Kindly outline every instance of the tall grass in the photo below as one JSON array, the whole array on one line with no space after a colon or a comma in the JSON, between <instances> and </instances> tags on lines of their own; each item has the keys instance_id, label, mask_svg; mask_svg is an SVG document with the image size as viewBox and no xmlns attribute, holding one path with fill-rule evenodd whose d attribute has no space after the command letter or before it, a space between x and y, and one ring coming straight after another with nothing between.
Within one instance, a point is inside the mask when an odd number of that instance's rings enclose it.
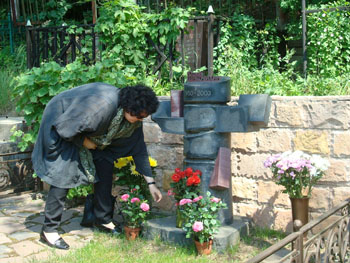
<instances>
[{"instance_id":1,"label":"tall grass","mask_svg":"<svg viewBox=\"0 0 350 263\"><path fill-rule=\"evenodd\" d=\"M5 47L0 50L0 63L1 67L0 74L0 115L10 114L14 114L16 105L14 100L11 95L13 88L16 84L15 77L26 70L26 59L25 46L21 44L16 50L14 54L11 54L9 46Z\"/></svg>"}]
</instances>

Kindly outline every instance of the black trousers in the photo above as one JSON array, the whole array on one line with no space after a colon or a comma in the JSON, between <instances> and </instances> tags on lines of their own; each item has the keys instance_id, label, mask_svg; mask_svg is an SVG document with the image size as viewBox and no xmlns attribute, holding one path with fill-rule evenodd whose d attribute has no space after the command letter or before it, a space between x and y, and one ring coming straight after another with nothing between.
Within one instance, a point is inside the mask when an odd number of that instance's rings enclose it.
<instances>
[{"instance_id":1,"label":"black trousers","mask_svg":"<svg viewBox=\"0 0 350 263\"><path fill-rule=\"evenodd\" d=\"M103 160L94 161L99 182L94 185L94 212L96 220L95 222L99 224L107 224L111 222L113 217L113 202L111 197L111 193L113 176L113 164L107 161L102 159ZM67 194L69 189L65 189L51 186L48 194L45 206L45 218L43 227L43 231L49 233L56 232L61 222L62 215Z\"/></svg>"}]
</instances>

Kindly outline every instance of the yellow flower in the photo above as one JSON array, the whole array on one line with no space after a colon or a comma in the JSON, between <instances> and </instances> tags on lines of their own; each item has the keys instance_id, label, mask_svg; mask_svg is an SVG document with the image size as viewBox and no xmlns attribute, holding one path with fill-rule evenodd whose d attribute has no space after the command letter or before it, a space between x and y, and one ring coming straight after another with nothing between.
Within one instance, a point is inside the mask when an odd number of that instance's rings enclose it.
<instances>
[{"instance_id":1,"label":"yellow flower","mask_svg":"<svg viewBox=\"0 0 350 263\"><path fill-rule=\"evenodd\" d=\"M136 167L134 164L132 167L131 165L130 171L131 169L131 174L138 175L139 175L139 172L136 171Z\"/></svg>"},{"instance_id":2,"label":"yellow flower","mask_svg":"<svg viewBox=\"0 0 350 263\"><path fill-rule=\"evenodd\" d=\"M154 158L150 157L149 158L150 166L152 167L156 167L157 166L157 162Z\"/></svg>"},{"instance_id":3,"label":"yellow flower","mask_svg":"<svg viewBox=\"0 0 350 263\"><path fill-rule=\"evenodd\" d=\"M126 166L126 164L127 166L129 162L127 158L120 158L116 161L118 162L114 162L114 166L119 169L120 169Z\"/></svg>"},{"instance_id":4,"label":"yellow flower","mask_svg":"<svg viewBox=\"0 0 350 263\"><path fill-rule=\"evenodd\" d=\"M124 157L129 161L133 161L133 157L131 156L127 156L129 157Z\"/></svg>"}]
</instances>

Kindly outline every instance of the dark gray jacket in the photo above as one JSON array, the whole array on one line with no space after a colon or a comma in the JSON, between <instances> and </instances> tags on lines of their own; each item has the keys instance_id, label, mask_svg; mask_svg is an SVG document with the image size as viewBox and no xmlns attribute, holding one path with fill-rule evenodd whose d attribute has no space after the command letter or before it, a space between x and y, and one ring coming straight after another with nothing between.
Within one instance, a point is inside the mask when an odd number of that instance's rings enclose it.
<instances>
[{"instance_id":1,"label":"dark gray jacket","mask_svg":"<svg viewBox=\"0 0 350 263\"><path fill-rule=\"evenodd\" d=\"M106 134L111 121L116 114L119 102L119 89L113 86L103 83L91 83L74 88L63 92L55 96L47 105L44 111L38 135L32 155L33 166L36 173L41 179L51 185L62 188L71 188L88 183L83 167L81 165L79 155L79 147L81 147L85 136L96 136ZM152 176L152 172L149 164L147 151L141 126L128 138L123 138L115 140L107 147L102 151L96 150L92 150L94 159L106 159L112 164L117 158L129 156L133 156L135 161L137 171L142 174L148 176Z\"/></svg>"}]
</instances>

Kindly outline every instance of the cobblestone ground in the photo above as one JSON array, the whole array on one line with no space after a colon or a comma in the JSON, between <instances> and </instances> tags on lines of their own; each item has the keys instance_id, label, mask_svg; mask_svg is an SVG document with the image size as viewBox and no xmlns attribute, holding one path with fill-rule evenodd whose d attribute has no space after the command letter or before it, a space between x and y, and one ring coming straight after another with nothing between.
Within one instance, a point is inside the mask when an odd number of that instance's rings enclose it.
<instances>
[{"instance_id":1,"label":"cobblestone ground","mask_svg":"<svg viewBox=\"0 0 350 263\"><path fill-rule=\"evenodd\" d=\"M0 263L18 263L27 262L33 259L43 259L48 258L52 255L63 255L75 248L80 248L90 241L93 237L93 231L89 228L84 228L80 226L82 215L83 207L76 207L69 209L65 209L62 220L60 232L67 243L71 246L71 250L59 250L51 248L39 241L39 237L44 218L43 213L45 201L41 199L33 200L33 194L21 194L23 195L5 197L0 199Z\"/></svg>"}]
</instances>

